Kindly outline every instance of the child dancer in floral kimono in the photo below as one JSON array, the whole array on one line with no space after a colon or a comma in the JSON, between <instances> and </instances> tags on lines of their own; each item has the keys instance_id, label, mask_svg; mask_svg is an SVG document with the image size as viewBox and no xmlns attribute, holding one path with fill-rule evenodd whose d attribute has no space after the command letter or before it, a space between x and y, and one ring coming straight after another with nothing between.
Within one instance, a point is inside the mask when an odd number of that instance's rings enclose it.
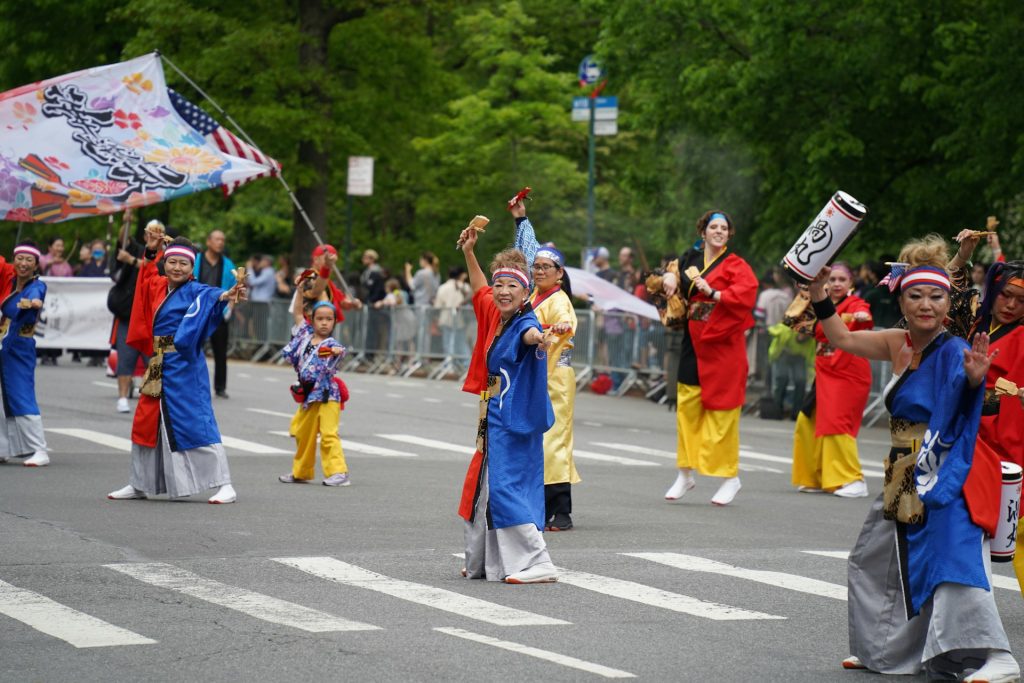
<instances>
[{"instance_id":1,"label":"child dancer in floral kimono","mask_svg":"<svg viewBox=\"0 0 1024 683\"><path fill-rule=\"evenodd\" d=\"M345 354L345 348L331 336L336 320L336 309L330 301L317 301L311 308L311 322L304 319L302 307L295 306L295 322L290 343L282 350L282 355L291 362L297 372L304 399L291 422L290 434L296 438L297 448L291 473L279 476L281 483L299 483L314 479L318 433L320 437L321 464L325 478L322 483L326 486L350 486L350 480L338 432L342 400L340 383L335 381L338 363Z\"/></svg>"}]
</instances>

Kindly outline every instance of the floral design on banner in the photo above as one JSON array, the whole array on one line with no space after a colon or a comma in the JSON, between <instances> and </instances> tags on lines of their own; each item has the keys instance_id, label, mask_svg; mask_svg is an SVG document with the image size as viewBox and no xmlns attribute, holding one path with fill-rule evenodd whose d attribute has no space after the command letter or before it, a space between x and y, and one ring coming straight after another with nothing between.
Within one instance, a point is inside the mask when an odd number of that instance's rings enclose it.
<instances>
[{"instance_id":1,"label":"floral design on banner","mask_svg":"<svg viewBox=\"0 0 1024 683\"><path fill-rule=\"evenodd\" d=\"M146 160L164 164L179 172L194 175L199 175L216 171L221 165L221 160L203 149L195 147L176 147L171 149L158 149L146 155Z\"/></svg>"},{"instance_id":2,"label":"floral design on banner","mask_svg":"<svg viewBox=\"0 0 1024 683\"><path fill-rule=\"evenodd\" d=\"M114 124L123 129L130 128L134 130L137 130L142 127L142 123L139 117L135 112L127 113L120 109L117 109L114 114Z\"/></svg>"},{"instance_id":3,"label":"floral design on banner","mask_svg":"<svg viewBox=\"0 0 1024 683\"><path fill-rule=\"evenodd\" d=\"M145 79L142 73L137 72L123 78L122 81L129 90L136 94L140 94L144 91L148 92L153 89L152 81Z\"/></svg>"}]
</instances>

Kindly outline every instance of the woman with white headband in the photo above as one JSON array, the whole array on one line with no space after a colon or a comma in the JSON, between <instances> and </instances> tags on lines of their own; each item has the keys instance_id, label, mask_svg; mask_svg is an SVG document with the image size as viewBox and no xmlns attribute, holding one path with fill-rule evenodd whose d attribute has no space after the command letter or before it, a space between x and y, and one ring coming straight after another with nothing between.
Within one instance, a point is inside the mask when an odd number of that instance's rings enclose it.
<instances>
[{"instance_id":1,"label":"woman with white headband","mask_svg":"<svg viewBox=\"0 0 1024 683\"><path fill-rule=\"evenodd\" d=\"M140 269L127 342L141 352L152 355L143 382L132 428L131 472L128 485L107 495L112 500L139 499L166 493L171 499L190 496L207 489L218 489L208 502L216 504L232 503L236 500L226 456L211 405L209 378L203 346L221 322L227 302L245 299L244 279L227 290L199 283L192 278L196 253L187 238L176 238L165 249L162 225L145 229L146 251ZM156 262L162 258L164 262L164 276L158 272Z\"/></svg>"},{"instance_id":2,"label":"woman with white headband","mask_svg":"<svg viewBox=\"0 0 1024 683\"><path fill-rule=\"evenodd\" d=\"M4 267L2 276L5 280L0 290L5 295L0 303L0 394L0 462L5 462L10 456L19 457L31 456L22 464L28 467L41 467L50 464L39 410L35 394L36 343L34 337L35 329L46 294L47 287L38 277L38 266L42 253L32 241L24 241L15 247L13 264Z\"/></svg>"},{"instance_id":3,"label":"woman with white headband","mask_svg":"<svg viewBox=\"0 0 1024 683\"><path fill-rule=\"evenodd\" d=\"M924 669L934 679L955 680L969 669L978 669L960 681L1017 681L1020 674L992 596L988 539L972 518L963 490L971 465L981 412L985 376L991 364L988 334L978 333L970 346L944 327L950 307L951 283L945 268L948 259L946 242L936 234L905 245L898 259L908 265L896 284L907 330L849 331L824 290L830 268L825 268L809 286L812 305L829 342L846 352L871 359L892 361L894 376L884 393L890 416L892 446L886 459L885 491L874 501L849 560L848 575L850 657L842 662L845 669L865 668L885 674L915 674Z\"/></svg>"},{"instance_id":4,"label":"woman with white headband","mask_svg":"<svg viewBox=\"0 0 1024 683\"><path fill-rule=\"evenodd\" d=\"M711 500L712 504L722 506L731 504L741 487L739 476L739 435L740 413L745 401L748 367L744 332L753 326L753 310L756 300L758 281L749 265L726 246L736 231L728 215L720 211L708 211L697 220L697 231L703 246L691 249L678 260L677 271L664 274L663 285L666 296L671 297L677 289L688 302L686 334L682 343L677 381L677 479L664 495L666 500L677 500L696 485L694 473L723 479Z\"/></svg>"},{"instance_id":5,"label":"woman with white headband","mask_svg":"<svg viewBox=\"0 0 1024 683\"><path fill-rule=\"evenodd\" d=\"M474 310L479 318L498 317L498 329L486 352L487 388L482 392L476 450L465 479L459 513L463 518L466 547L464 575L468 578L519 584L552 582L558 579L541 532L545 523L544 464L543 435L555 421L547 391L544 333L528 301L529 287L524 254L511 248L496 255L491 264L492 278L491 299L474 295ZM477 232L467 227L460 238L474 290L484 291L486 278L474 254Z\"/></svg>"}]
</instances>

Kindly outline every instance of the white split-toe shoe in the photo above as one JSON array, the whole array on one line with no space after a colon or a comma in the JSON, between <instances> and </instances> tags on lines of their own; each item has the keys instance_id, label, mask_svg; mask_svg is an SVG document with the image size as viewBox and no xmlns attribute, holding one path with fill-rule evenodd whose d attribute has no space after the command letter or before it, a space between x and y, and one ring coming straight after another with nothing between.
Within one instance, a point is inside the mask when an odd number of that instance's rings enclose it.
<instances>
[{"instance_id":1,"label":"white split-toe shoe","mask_svg":"<svg viewBox=\"0 0 1024 683\"><path fill-rule=\"evenodd\" d=\"M122 500L145 499L147 498L146 494L142 491L134 488L130 484L122 488L107 494L107 498L113 500Z\"/></svg>"},{"instance_id":2,"label":"white split-toe shoe","mask_svg":"<svg viewBox=\"0 0 1024 683\"><path fill-rule=\"evenodd\" d=\"M984 665L979 669L962 680L966 683L1012 683L1020 681L1020 667L1010 652L999 650L990 650Z\"/></svg>"},{"instance_id":3,"label":"white split-toe shoe","mask_svg":"<svg viewBox=\"0 0 1024 683\"><path fill-rule=\"evenodd\" d=\"M231 484L225 484L219 488L217 492L207 501L211 504L227 504L236 502L237 498L237 495Z\"/></svg>"},{"instance_id":4,"label":"white split-toe shoe","mask_svg":"<svg viewBox=\"0 0 1024 683\"><path fill-rule=\"evenodd\" d=\"M732 477L723 482L716 493L712 498L710 503L720 506L724 506L731 503L741 488L741 483L739 477Z\"/></svg>"},{"instance_id":5,"label":"white split-toe shoe","mask_svg":"<svg viewBox=\"0 0 1024 683\"><path fill-rule=\"evenodd\" d=\"M50 461L48 454L45 450L38 450L22 464L26 467L43 467L49 465Z\"/></svg>"},{"instance_id":6,"label":"white split-toe shoe","mask_svg":"<svg viewBox=\"0 0 1024 683\"><path fill-rule=\"evenodd\" d=\"M666 500L676 500L682 497L688 491L694 488L696 484L692 471L687 469L680 469L676 480L664 496Z\"/></svg>"}]
</instances>

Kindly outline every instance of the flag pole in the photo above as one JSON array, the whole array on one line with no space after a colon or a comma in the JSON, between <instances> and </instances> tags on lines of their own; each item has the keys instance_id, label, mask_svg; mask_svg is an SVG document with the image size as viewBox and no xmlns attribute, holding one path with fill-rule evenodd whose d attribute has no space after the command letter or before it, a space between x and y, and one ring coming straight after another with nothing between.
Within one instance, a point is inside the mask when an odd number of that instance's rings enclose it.
<instances>
[{"instance_id":1,"label":"flag pole","mask_svg":"<svg viewBox=\"0 0 1024 683\"><path fill-rule=\"evenodd\" d=\"M206 100L238 131L246 142L259 150L259 147L231 115L215 101L193 80L160 51L156 49L155 53L202 96ZM324 245L325 243L319 232L289 185L283 177L282 172L274 175L280 182L286 191L293 204L298 211L319 245ZM332 268L340 283L345 294L350 298L355 298L348 286L347 282L335 263Z\"/></svg>"}]
</instances>

